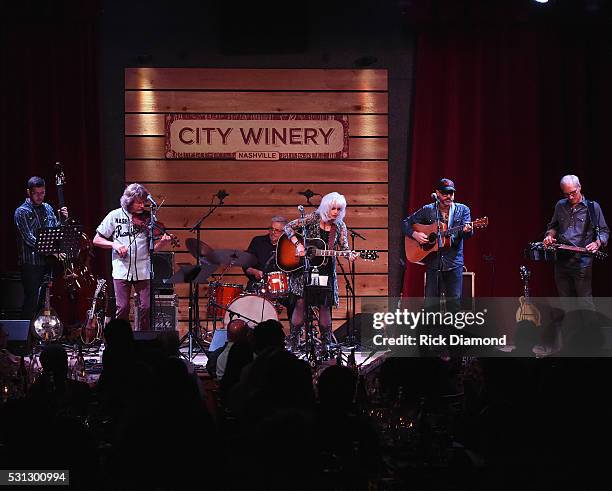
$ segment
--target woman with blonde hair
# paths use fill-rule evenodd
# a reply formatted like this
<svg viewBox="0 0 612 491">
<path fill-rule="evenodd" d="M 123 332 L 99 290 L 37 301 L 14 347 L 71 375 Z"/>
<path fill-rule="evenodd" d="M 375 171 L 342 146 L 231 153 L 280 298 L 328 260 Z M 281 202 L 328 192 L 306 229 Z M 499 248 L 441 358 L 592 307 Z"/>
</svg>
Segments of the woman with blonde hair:
<svg viewBox="0 0 612 491">
<path fill-rule="evenodd" d="M 347 202 L 344 196 L 336 192 L 332 192 L 323 197 L 317 210 L 300 218 L 287 223 L 284 229 L 288 239 L 296 246 L 296 255 L 305 256 L 305 247 L 296 234 L 301 232 L 305 226 L 307 238 L 319 238 L 326 243 L 328 249 L 349 250 L 347 227 L 343 220 L 346 213 Z M 315 306 L 319 307 L 319 326 L 322 342 L 326 347 L 331 342 L 332 326 L 331 307 L 339 304 L 338 286 L 336 272 L 336 261 L 334 257 L 330 257 L 326 263 L 319 268 L 319 276 L 328 276 L 329 293 L 319 300 Z M 290 322 L 291 326 L 290 341 L 292 349 L 297 348 L 300 334 L 305 322 L 304 281 L 303 269 L 299 269 L 289 275 L 289 290 L 295 303 L 295 307 Z M 354 259 L 355 255 L 350 255 L 350 260 Z"/>
</svg>

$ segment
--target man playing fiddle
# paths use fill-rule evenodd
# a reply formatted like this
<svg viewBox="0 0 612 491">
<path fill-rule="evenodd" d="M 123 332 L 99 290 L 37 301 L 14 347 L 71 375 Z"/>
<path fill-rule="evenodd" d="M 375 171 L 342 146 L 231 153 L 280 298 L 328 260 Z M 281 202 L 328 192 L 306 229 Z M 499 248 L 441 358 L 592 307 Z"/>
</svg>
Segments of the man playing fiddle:
<svg viewBox="0 0 612 491">
<path fill-rule="evenodd" d="M 149 330 L 150 294 L 150 264 L 148 230 L 139 218 L 145 211 L 145 205 L 149 191 L 139 183 L 134 183 L 127 186 L 120 200 L 121 207 L 110 212 L 103 220 L 96 230 L 96 235 L 93 241 L 94 245 L 106 249 L 112 249 L 112 272 L 116 303 L 116 318 L 129 319 L 130 304 L 129 303 L 132 286 L 138 298 L 139 330 Z M 154 246 L 154 250 L 157 250 L 172 240 L 170 236 L 164 233 Z"/>
</svg>

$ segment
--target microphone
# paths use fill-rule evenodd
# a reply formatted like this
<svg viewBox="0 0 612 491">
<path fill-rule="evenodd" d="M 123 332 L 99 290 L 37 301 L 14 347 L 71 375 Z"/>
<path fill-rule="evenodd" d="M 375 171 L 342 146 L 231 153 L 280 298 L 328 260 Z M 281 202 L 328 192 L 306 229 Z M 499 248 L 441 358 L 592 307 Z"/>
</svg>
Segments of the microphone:
<svg viewBox="0 0 612 491">
<path fill-rule="evenodd" d="M 301 191 L 297 193 L 303 196 L 308 200 L 314 196 L 317 195 L 319 195 L 319 193 L 315 193 L 309 189 L 304 190 L 306 191 Z"/>
<path fill-rule="evenodd" d="M 149 200 L 154 207 L 158 207 L 158 205 L 157 203 L 154 199 L 151 194 L 148 194 L 147 196 L 147 200 Z"/>
<path fill-rule="evenodd" d="M 362 239 L 363 240 L 367 240 L 366 238 L 355 230 L 351 228 L 348 228 L 348 230 L 351 234 L 356 236 Z"/>
<path fill-rule="evenodd" d="M 219 200 L 221 204 L 223 204 L 223 200 L 228 196 L 229 196 L 229 193 L 226 193 L 226 192 L 223 188 L 216 193 L 216 196 Z"/>
<path fill-rule="evenodd" d="M 299 205 L 297 208 L 299 212 L 303 214 L 304 212 L 304 207 L 303 205 Z"/>
<path fill-rule="evenodd" d="M 435 192 L 431 194 L 431 197 L 434 201 L 439 202 L 439 199 L 436 193 Z"/>
</svg>

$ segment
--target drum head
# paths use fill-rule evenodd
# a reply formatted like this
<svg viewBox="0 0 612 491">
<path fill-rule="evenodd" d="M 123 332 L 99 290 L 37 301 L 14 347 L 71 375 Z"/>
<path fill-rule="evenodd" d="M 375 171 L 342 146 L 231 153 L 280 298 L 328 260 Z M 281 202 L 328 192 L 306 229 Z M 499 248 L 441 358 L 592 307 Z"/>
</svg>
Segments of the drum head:
<svg viewBox="0 0 612 491">
<path fill-rule="evenodd" d="M 243 319 L 251 328 L 256 324 L 265 320 L 273 319 L 278 320 L 278 315 L 274 305 L 263 297 L 255 295 L 244 295 L 231 302 L 227 307 L 228 311 L 225 312 L 223 323 L 226 327 L 232 319 Z"/>
</svg>

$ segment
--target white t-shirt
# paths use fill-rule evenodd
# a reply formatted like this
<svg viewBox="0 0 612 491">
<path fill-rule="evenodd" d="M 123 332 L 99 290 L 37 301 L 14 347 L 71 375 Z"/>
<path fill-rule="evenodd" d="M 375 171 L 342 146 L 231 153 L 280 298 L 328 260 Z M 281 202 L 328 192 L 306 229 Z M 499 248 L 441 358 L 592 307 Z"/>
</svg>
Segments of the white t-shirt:
<svg viewBox="0 0 612 491">
<path fill-rule="evenodd" d="M 148 280 L 150 268 L 148 235 L 146 228 L 140 230 L 135 228 L 132 221 L 132 214 L 122 208 L 118 208 L 110 212 L 103 220 L 97 229 L 97 233 L 109 240 L 120 243 L 128 248 L 128 253 L 125 258 L 121 258 L 116 251 L 112 249 L 112 275 L 114 279 L 120 279 L 132 281 Z"/>
<path fill-rule="evenodd" d="M 216 373 L 217 379 L 220 380 L 223 378 L 227 366 L 227 362 L 230 350 L 234 343 L 230 341 L 227 344 L 225 348 L 222 352 L 217 358 Z"/>
</svg>

